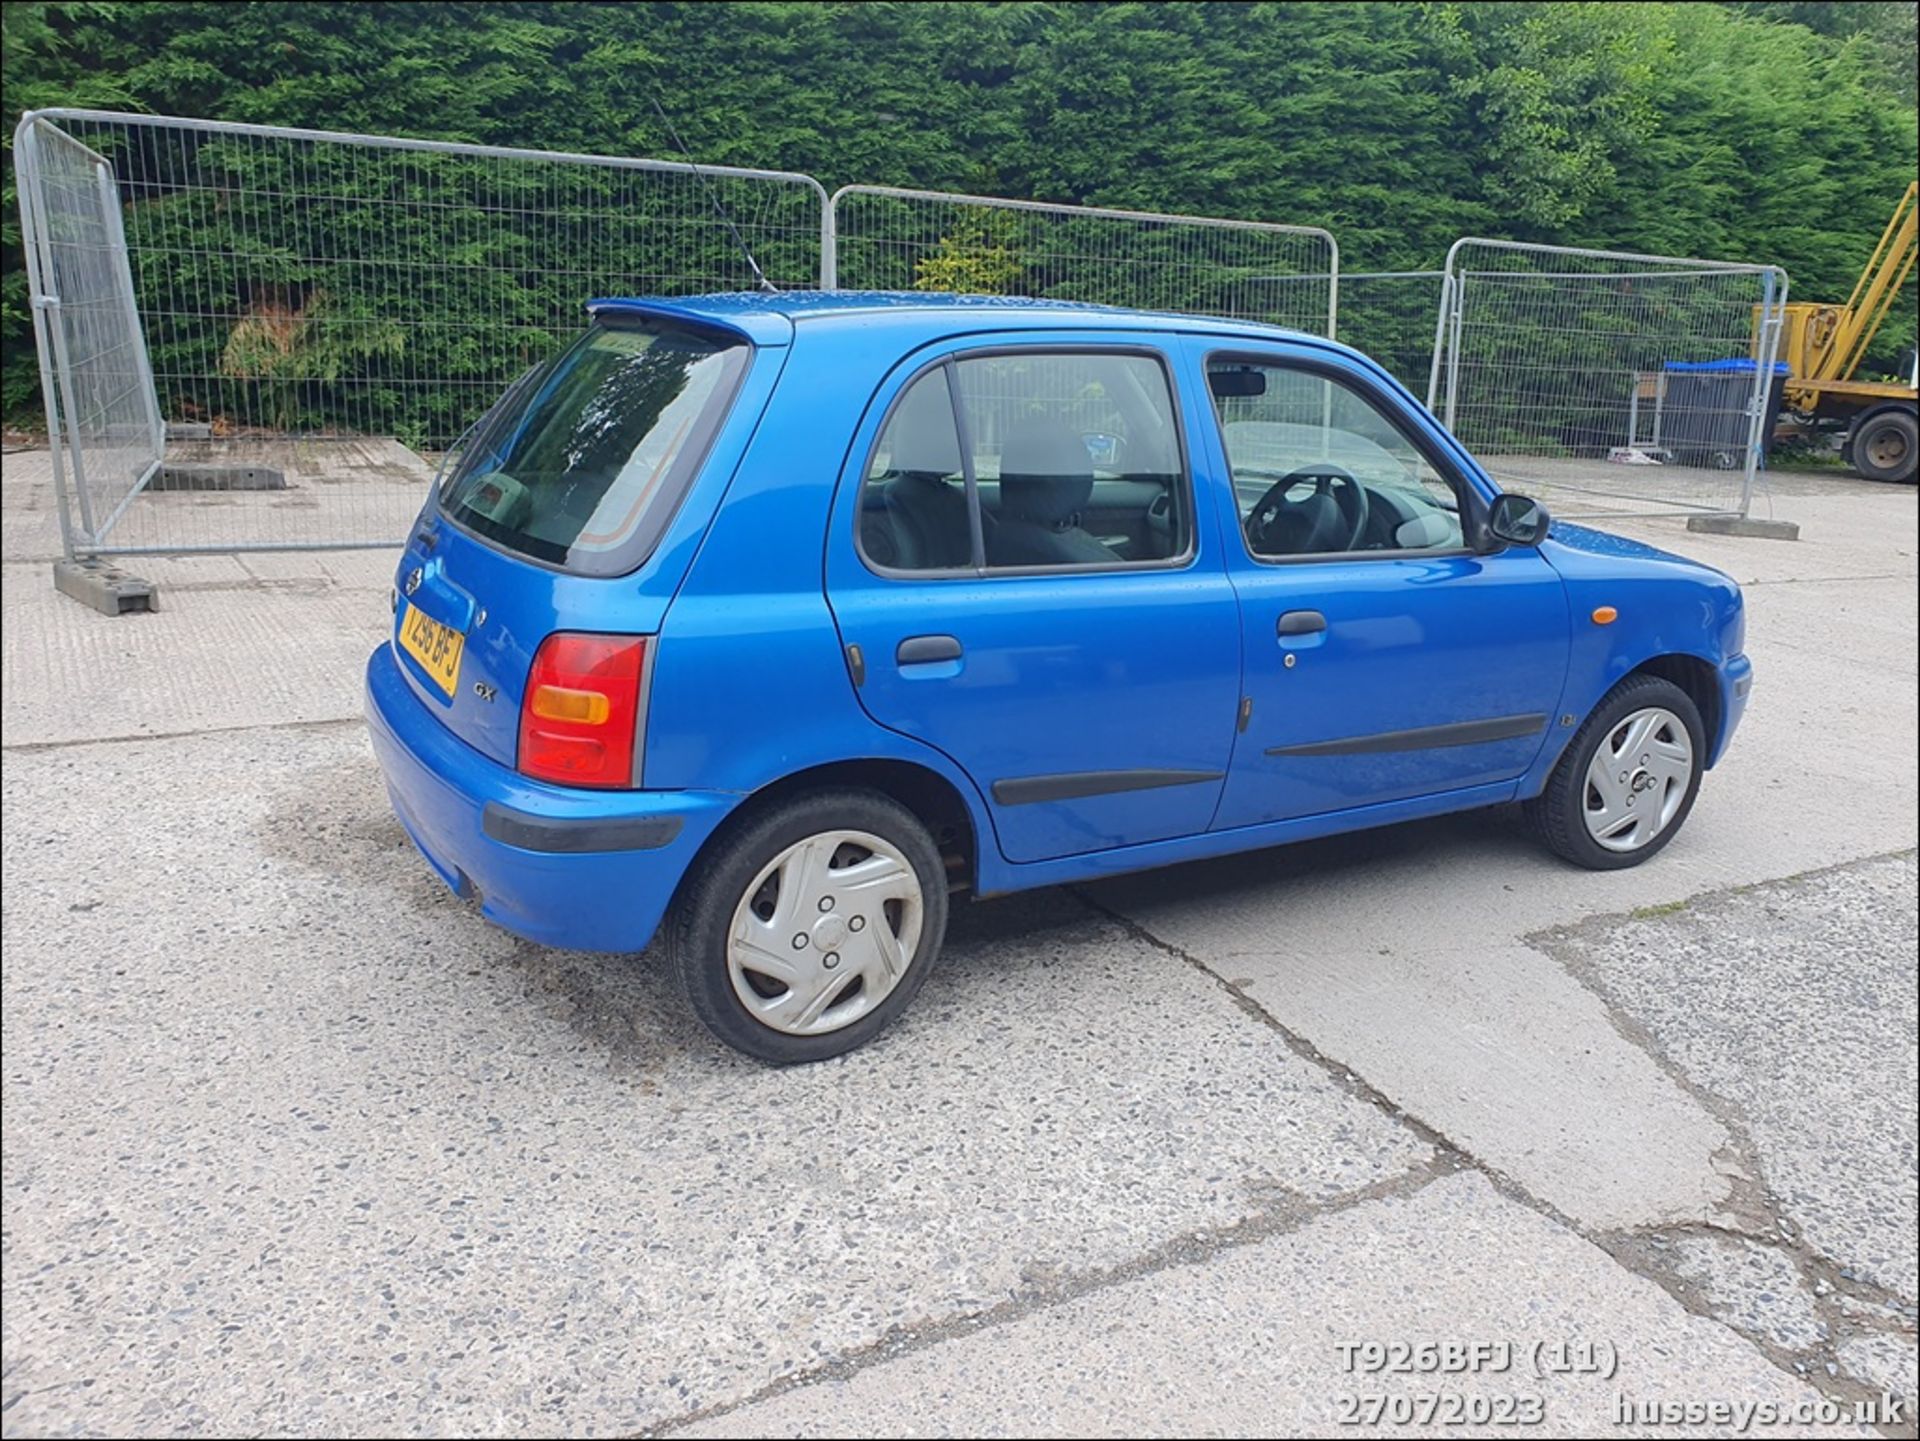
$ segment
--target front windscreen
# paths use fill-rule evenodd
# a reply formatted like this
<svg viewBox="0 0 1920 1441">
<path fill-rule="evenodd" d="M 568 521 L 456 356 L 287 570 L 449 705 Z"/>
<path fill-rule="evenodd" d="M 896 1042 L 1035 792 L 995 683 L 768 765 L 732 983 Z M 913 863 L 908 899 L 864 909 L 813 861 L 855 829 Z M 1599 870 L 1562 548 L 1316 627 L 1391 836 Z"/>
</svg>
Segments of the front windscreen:
<svg viewBox="0 0 1920 1441">
<path fill-rule="evenodd" d="M 453 467 L 440 499 L 444 512 L 456 522 L 501 547 L 546 563 L 589 574 L 614 574 L 633 569 L 652 552 L 724 417 L 749 352 L 747 346 L 653 323 L 601 323 L 594 326 L 551 365 L 526 377 L 475 430 Z"/>
</svg>

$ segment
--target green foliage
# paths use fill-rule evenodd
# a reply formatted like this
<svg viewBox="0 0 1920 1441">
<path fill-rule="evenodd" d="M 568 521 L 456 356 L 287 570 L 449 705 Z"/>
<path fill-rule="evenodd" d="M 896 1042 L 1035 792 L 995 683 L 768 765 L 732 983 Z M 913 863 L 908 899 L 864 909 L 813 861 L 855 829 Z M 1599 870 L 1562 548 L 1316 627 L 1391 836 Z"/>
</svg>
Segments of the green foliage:
<svg viewBox="0 0 1920 1441">
<path fill-rule="evenodd" d="M 4 146 L 10 163 L 13 130 L 19 115 L 30 109 L 54 105 L 124 108 L 133 100 L 119 76 L 101 73 L 86 63 L 84 45 L 71 42 L 72 32 L 89 33 L 93 26 L 110 21 L 113 7 L 103 4 L 8 4 L 0 5 L 0 94 L 4 94 Z M 12 165 L 8 162 L 0 174 L 0 362 L 0 416 L 36 415 L 39 401 L 38 377 L 33 355 L 27 277 L 22 259 L 17 186 Z"/>
<path fill-rule="evenodd" d="M 1626 157 L 1651 142 L 1660 125 L 1656 89 L 1674 59 L 1675 40 L 1663 7 L 1589 3 L 1514 5 L 1492 3 L 1451 7 L 1442 13 L 1450 49 L 1470 62 L 1452 88 L 1469 102 L 1489 140 L 1490 178 L 1506 196 L 1513 224 L 1557 234 L 1615 191 L 1620 178 L 1616 157 Z"/>
<path fill-rule="evenodd" d="M 1005 222 L 1005 212 L 967 212 L 941 239 L 932 252 L 916 261 L 913 288 L 922 291 L 993 295 L 1018 294 L 1023 267 L 1017 251 L 1011 245 L 1010 226 Z"/>
<path fill-rule="evenodd" d="M 389 314 L 340 312 L 324 289 L 314 289 L 299 303 L 282 296 L 260 295 L 231 327 L 219 359 L 218 374 L 258 384 L 263 396 L 257 411 L 275 430 L 291 431 L 324 423 L 324 417 L 302 414 L 301 390 L 333 383 L 372 360 L 401 358 L 406 350 L 404 329 Z"/>
<path fill-rule="evenodd" d="M 1913 107 L 1920 84 L 1920 68 L 1915 65 L 1916 34 L 1920 27 L 1920 9 L 1910 0 L 1737 0 L 1728 7 L 1738 12 L 1774 22 L 1801 25 L 1815 33 L 1849 42 L 1845 53 L 1857 63 L 1874 71 L 1908 107 Z"/>
<path fill-rule="evenodd" d="M 1349 270 L 1431 269 L 1462 233 L 1780 263 L 1799 298 L 1843 300 L 1916 163 L 1913 4 L 1677 3 L 956 4 L 243 3 L 155 0 L 151 3 L 9 3 L 4 6 L 4 129 L 33 106 L 74 105 L 626 155 L 675 153 L 649 102 L 657 95 L 701 160 L 807 171 L 831 188 L 861 182 L 1323 225 L 1338 235 Z M 171 413 L 269 407 L 313 424 L 340 417 L 351 387 L 355 418 L 435 436 L 457 430 L 494 387 L 569 328 L 591 283 L 726 265 L 730 242 L 715 225 L 651 239 L 615 185 L 582 186 L 581 203 L 604 206 L 606 239 L 580 267 L 543 264 L 540 235 L 494 235 L 445 200 L 473 176 L 456 164 L 323 177 L 418 204 L 422 223 L 402 238 L 382 232 L 365 195 L 252 212 L 192 188 L 127 190 L 126 228 L 159 269 L 138 283 L 184 285 L 208 302 L 150 339 L 157 374 L 220 376 L 218 390 L 170 396 Z M 1058 275 L 1030 231 L 1010 220 L 1004 233 L 945 232 L 940 248 L 888 271 L 888 284 L 1030 289 L 1102 299 L 1099 283 Z M 28 416 L 39 401 L 10 165 L 0 249 L 0 413 Z M 411 322 L 453 295 L 449 276 L 383 263 L 354 278 L 315 265 L 313 235 L 381 257 L 409 241 L 469 278 L 484 324 L 423 334 Z M 262 194 L 275 188 L 271 159 L 209 147 L 201 161 Z M 1172 241 L 1149 283 L 1161 304 L 1181 301 L 1187 259 Z M 1876 345 L 1877 369 L 1913 337 L 1913 306 L 1903 305 Z M 770 271 L 805 269 L 804 235 L 760 255 Z M 273 307 L 297 319 L 292 350 L 274 352 Z"/>
</svg>

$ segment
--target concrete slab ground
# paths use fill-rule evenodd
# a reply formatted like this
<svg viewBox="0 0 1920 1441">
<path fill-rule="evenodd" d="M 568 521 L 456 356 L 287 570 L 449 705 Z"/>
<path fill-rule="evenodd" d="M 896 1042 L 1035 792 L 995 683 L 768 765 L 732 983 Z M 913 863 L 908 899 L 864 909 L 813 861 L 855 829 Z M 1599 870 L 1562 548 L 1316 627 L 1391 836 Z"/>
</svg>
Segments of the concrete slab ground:
<svg viewBox="0 0 1920 1441">
<path fill-rule="evenodd" d="M 399 544 L 418 510 L 433 469 L 418 454 L 392 439 L 357 438 L 296 440 L 251 438 L 168 443 L 169 465 L 216 472 L 256 467 L 278 473 L 285 488 L 265 490 L 151 488 L 135 497 L 116 520 L 111 515 L 123 498 L 102 487 L 93 521 L 107 529 L 102 543 L 139 549 L 303 543 Z M 7 560 L 50 560 L 62 550 L 50 452 L 29 450 L 8 454 L 0 478 L 5 518 L 0 545 Z"/>
<path fill-rule="evenodd" d="M 1679 840 L 1649 867 L 1605 877 L 1562 869 L 1493 816 L 1461 818 L 960 909 L 944 964 L 898 1030 L 842 1062 L 776 1074 L 741 1062 L 694 1027 L 655 961 L 545 952 L 489 928 L 427 874 L 389 814 L 357 718 L 360 662 L 388 627 L 389 553 L 144 562 L 163 586 L 160 613 L 109 620 L 55 595 L 6 458 L 4 864 L 4 1315 L 0 1319 L 0 1426 L 8 1436 L 97 1433 L 1320 1434 L 1340 1423 L 1340 1396 L 1382 1397 L 1378 1429 L 1406 1435 L 1391 1407 L 1538 1396 L 1546 1419 L 1532 1434 L 1729 1434 L 1729 1425 L 1613 1425 L 1619 1401 L 1859 1402 L 1888 1388 L 1913 1396 L 1915 493 L 1825 480 L 1774 495 L 1804 534 L 1796 545 L 1686 533 L 1677 520 L 1619 526 L 1722 566 L 1747 585 L 1757 685 L 1750 716 Z M 1370 1375 L 1340 1369 L 1340 1342 L 1610 1343 L 1615 1375 Z M 1862 1434 L 1851 1413 L 1764 1428 L 1773 1434 Z"/>
<path fill-rule="evenodd" d="M 1845 1273 L 1854 1290 L 1897 1304 L 1916 1295 L 1920 1216 L 1914 1157 L 1920 1143 L 1913 1098 L 1920 1093 L 1920 997 L 1913 968 L 1915 857 L 1912 851 L 1753 889 L 1723 892 L 1671 910 L 1652 907 L 1621 920 L 1598 919 L 1536 940 L 1609 1004 L 1629 1039 L 1646 1046 L 1724 1116 L 1765 1188 L 1767 1209 L 1779 1219 L 1768 1240 L 1803 1246 Z M 1743 940 L 1737 951 L 1724 944 L 1730 934 Z M 1885 1083 L 1863 1089 L 1861 1074 Z"/>
<path fill-rule="evenodd" d="M 51 560 L 61 552 L 48 454 L 8 454 L 0 471 L 0 548 L 6 579 L 0 605 L 0 677 L 7 697 L 0 725 L 6 746 L 340 719 L 358 714 L 361 664 L 390 624 L 391 550 L 125 557 L 121 564 L 158 588 L 157 611 L 139 616 L 90 615 L 51 585 Z M 120 543 L 207 543 L 277 535 L 268 517 L 304 521 L 306 538 L 352 539 L 372 525 L 376 534 L 404 536 L 430 475 L 421 459 L 390 441 L 286 443 L 239 452 L 286 466 L 293 489 L 281 493 L 143 496 L 111 537 Z M 327 525 L 314 524 L 313 495 L 328 497 Z M 218 443 L 197 450 L 218 455 Z"/>
<path fill-rule="evenodd" d="M 1244 1019 L 1218 985 L 1060 892 L 970 914 L 908 1023 L 858 1058 L 790 1073 L 762 1070 L 688 1030 L 659 967 L 540 951 L 487 926 L 412 861 L 355 729 L 328 727 L 13 753 L 6 763 L 8 1384 L 31 1392 L 8 1420 L 36 1432 L 65 1416 L 82 1429 L 410 1431 L 630 1428 L 738 1394 L 902 1327 L 976 1309 L 1049 1277 L 1119 1267 L 1158 1247 L 1363 1192 L 1431 1158 L 1421 1138 Z M 69 807 L 75 782 L 116 795 L 111 827 L 90 825 Z"/>
<path fill-rule="evenodd" d="M 135 558 L 127 566 L 158 588 L 156 612 L 112 617 L 92 612 L 52 588 L 49 562 L 8 562 L 0 595 L 0 681 L 7 697 L 0 723 L 7 747 L 344 719 L 358 713 L 364 659 L 391 626 L 392 551 L 349 551 L 336 553 Z"/>
<path fill-rule="evenodd" d="M 1690 1314 L 1660 1288 L 1622 1269 L 1608 1256 L 1468 1173 L 1425 1182 L 1416 1189 L 1324 1215 L 1295 1231 L 1043 1308 L 677 1429 L 684 1437 L 950 1434 L 954 1416 L 966 1416 L 968 1434 L 1003 1437 L 1183 1435 L 1294 1436 L 1434 1434 L 1671 1435 L 1671 1428 L 1639 1424 L 1639 1407 L 1698 1397 L 1706 1374 L 1716 1395 L 1791 1411 L 1805 1390 L 1721 1326 Z M 1488 1343 L 1483 1372 L 1442 1375 L 1365 1370 L 1379 1358 L 1358 1349 L 1387 1336 Z M 1617 1346 L 1617 1375 L 1534 1369 L 1556 1348 L 1591 1347 L 1596 1357 Z M 1874 1435 L 1850 1423 L 1768 1427 L 1776 1435 Z M 1453 1418 L 1411 1427 L 1391 1410 Z M 1530 1425 L 1488 1421 L 1495 1414 L 1535 1415 Z"/>
</svg>

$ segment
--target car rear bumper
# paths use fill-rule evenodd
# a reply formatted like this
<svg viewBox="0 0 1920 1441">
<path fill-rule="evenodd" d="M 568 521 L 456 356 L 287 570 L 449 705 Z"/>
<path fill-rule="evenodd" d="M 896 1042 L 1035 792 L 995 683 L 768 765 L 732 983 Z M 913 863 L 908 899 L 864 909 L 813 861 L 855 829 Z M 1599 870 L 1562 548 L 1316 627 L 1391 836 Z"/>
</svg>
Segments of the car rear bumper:
<svg viewBox="0 0 1920 1441">
<path fill-rule="evenodd" d="M 388 644 L 369 658 L 366 676 L 366 712 L 370 735 L 397 817 L 430 866 L 458 895 L 478 895 L 483 915 L 520 937 L 554 947 L 625 953 L 643 950 L 651 940 L 688 864 L 740 797 L 731 793 L 692 791 L 593 791 L 542 785 L 505 768 L 460 740 L 412 693 Z"/>
</svg>

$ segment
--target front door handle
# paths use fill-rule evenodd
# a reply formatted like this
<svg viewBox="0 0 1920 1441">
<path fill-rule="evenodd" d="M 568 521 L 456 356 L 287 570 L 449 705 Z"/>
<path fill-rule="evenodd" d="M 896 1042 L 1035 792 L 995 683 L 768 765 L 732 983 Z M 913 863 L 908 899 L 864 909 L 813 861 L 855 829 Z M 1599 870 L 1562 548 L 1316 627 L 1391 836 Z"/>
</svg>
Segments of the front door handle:
<svg viewBox="0 0 1920 1441">
<path fill-rule="evenodd" d="M 1327 622 L 1324 615 L 1316 610 L 1294 610 L 1281 614 L 1277 624 L 1277 636 L 1284 637 L 1309 634 L 1325 631 Z"/>
<path fill-rule="evenodd" d="M 937 634 L 908 637 L 899 643 L 896 650 L 896 663 L 903 666 L 960 660 L 963 649 L 958 639 L 950 635 Z"/>
</svg>

